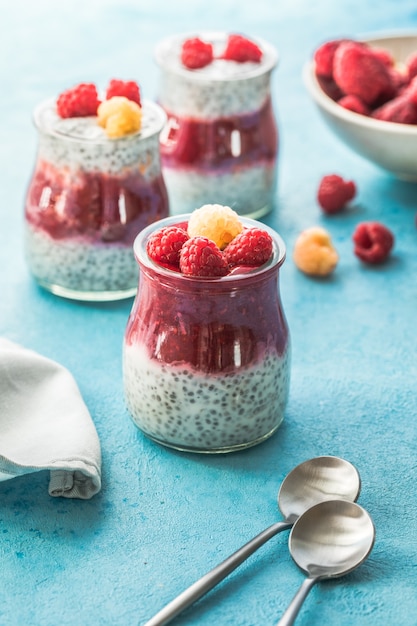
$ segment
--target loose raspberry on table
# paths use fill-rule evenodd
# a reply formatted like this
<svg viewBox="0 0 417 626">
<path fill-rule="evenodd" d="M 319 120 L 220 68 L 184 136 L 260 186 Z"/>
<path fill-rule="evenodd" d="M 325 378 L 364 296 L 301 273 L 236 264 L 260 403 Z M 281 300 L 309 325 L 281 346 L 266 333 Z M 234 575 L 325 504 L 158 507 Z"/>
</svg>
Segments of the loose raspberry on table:
<svg viewBox="0 0 417 626">
<path fill-rule="evenodd" d="M 136 103 L 141 107 L 141 101 L 140 90 L 138 85 L 136 81 L 125 81 L 117 79 L 111 79 L 108 85 L 106 92 L 106 99 L 109 99 L 115 96 L 123 96 Z"/>
<path fill-rule="evenodd" d="M 298 269 L 308 275 L 322 277 L 326 276 L 332 273 L 337 265 L 339 257 L 337 252 L 332 243 L 330 235 L 324 228 L 318 227 L 312 227 L 303 231 L 298 237 L 295 243 L 293 253 L 293 260 Z"/>
<path fill-rule="evenodd" d="M 97 114 L 98 107 L 100 103 L 96 87 L 93 83 L 81 83 L 63 92 L 58 96 L 56 104 L 58 115 L 63 118 L 93 116 Z"/>
<path fill-rule="evenodd" d="M 218 277 L 225 276 L 228 272 L 228 265 L 222 252 L 215 243 L 206 237 L 196 236 L 188 239 L 183 245 L 180 252 L 180 270 L 184 275 L 200 277 Z"/>
<path fill-rule="evenodd" d="M 324 212 L 328 214 L 333 214 L 342 210 L 346 205 L 350 201 L 356 196 L 356 184 L 352 181 L 346 181 L 340 176 L 336 174 L 331 174 L 323 177 L 320 183 L 317 194 L 317 201 Z"/>
<path fill-rule="evenodd" d="M 116 138 L 131 134 L 140 130 L 142 122 L 142 111 L 138 104 L 123 96 L 115 96 L 102 102 L 99 107 L 97 112 L 99 125 L 103 127 L 110 138 Z"/>
<path fill-rule="evenodd" d="M 183 245 L 188 239 L 188 233 L 183 229 L 176 226 L 166 226 L 152 233 L 147 242 L 146 249 L 150 258 L 159 264 L 173 266 L 179 270 L 180 256 L 180 252 Z"/>
<path fill-rule="evenodd" d="M 224 249 L 224 254 L 229 267 L 233 267 L 241 265 L 246 266 L 251 266 L 255 267 L 263 264 L 271 258 L 273 250 L 273 241 L 269 233 L 262 229 L 257 227 L 245 229 L 233 239 L 231 243 Z"/>
<path fill-rule="evenodd" d="M 353 41 L 348 41 L 340 44 L 335 51 L 333 66 L 333 78 L 340 89 L 347 95 L 354 95 L 358 97 L 369 106 L 373 105 L 380 98 L 388 99 L 393 96 L 394 92 L 390 71 L 384 62 L 365 44 Z"/>
<path fill-rule="evenodd" d="M 213 59 L 213 47 L 211 43 L 205 42 L 196 36 L 195 38 L 188 39 L 183 42 L 181 52 L 181 60 L 184 66 L 185 66 L 189 69 L 200 69 L 210 64 Z"/>
<path fill-rule="evenodd" d="M 218 247 L 222 250 L 242 231 L 243 226 L 239 218 L 238 214 L 229 207 L 217 204 L 207 204 L 193 211 L 189 219 L 188 226 L 188 233 L 190 237 L 200 235 L 208 238 L 215 242 Z"/>
<path fill-rule="evenodd" d="M 231 34 L 228 38 L 222 57 L 227 60 L 232 60 L 240 63 L 251 62 L 259 63 L 262 59 L 263 53 L 260 47 L 256 43 L 241 35 L 235 34 Z"/>
<path fill-rule="evenodd" d="M 354 244 L 354 253 L 359 259 L 366 263 L 373 264 L 377 264 L 381 263 L 387 259 L 394 245 L 394 237 L 391 231 L 381 223 L 375 221 L 373 222 L 363 222 L 357 225 L 352 237 Z"/>
</svg>

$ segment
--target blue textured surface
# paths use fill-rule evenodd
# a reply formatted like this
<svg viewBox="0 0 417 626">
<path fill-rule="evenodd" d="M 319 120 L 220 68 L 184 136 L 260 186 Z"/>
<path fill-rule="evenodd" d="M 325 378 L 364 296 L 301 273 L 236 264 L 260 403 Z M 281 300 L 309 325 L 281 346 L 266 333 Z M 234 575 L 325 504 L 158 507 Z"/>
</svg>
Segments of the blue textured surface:
<svg viewBox="0 0 417 626">
<path fill-rule="evenodd" d="M 340 455 L 356 464 L 364 482 L 359 502 L 370 511 L 377 529 L 377 542 L 368 562 L 344 579 L 315 586 L 296 621 L 299 626 L 326 624 L 357 626 L 417 623 L 416 488 L 417 347 L 415 313 L 417 309 L 417 232 L 413 221 L 417 205 L 417 186 L 396 180 L 346 149 L 325 127 L 302 85 L 301 68 L 319 42 L 329 38 L 383 30 L 417 28 L 417 11 L 415 1 L 295 0 L 278 1 L 203 0 L 152 0 L 77 0 L 70 2 L 3 0 L 2 57 L 0 112 L 2 139 L 0 146 L 0 334 L 60 362 L 74 374 L 97 427 L 103 447 L 103 491 L 89 502 L 52 499 L 47 494 L 48 475 L 41 473 L 0 484 L 0 624 L 6 626 L 136 625 L 144 622 L 174 596 L 258 532 L 279 518 L 275 497 L 280 483 L 289 470 L 304 459 L 323 454 Z M 27 272 L 22 251 L 22 221 L 25 190 L 35 158 L 36 138 L 31 121 L 31 110 L 40 100 L 82 80 L 104 84 L 111 77 L 137 78 L 147 99 L 155 96 L 156 70 L 151 53 L 156 42 L 170 33 L 203 29 L 240 31 L 268 39 L 279 48 L 281 60 L 272 82 L 281 135 L 280 176 L 277 211 L 266 219 L 285 239 L 290 253 L 281 274 L 282 297 L 292 335 L 293 357 L 291 394 L 284 424 L 269 442 L 242 453 L 215 457 L 184 455 L 155 445 L 137 431 L 125 410 L 122 393 L 121 345 L 131 301 L 102 305 L 80 304 L 55 297 L 35 287 Z M 304 576 L 289 557 L 285 533 L 272 540 L 209 595 L 176 620 L 177 624 L 256 626 L 276 623 Z M 291 248 L 300 229 L 319 223 L 330 230 L 342 259 L 332 280 L 310 280 L 296 270 L 291 259 Z M 357 222 L 379 218 L 396 233 L 396 247 L 390 263 L 380 268 L 365 268 L 352 254 L 351 234 Z M 359 189 L 354 208 L 332 219 L 321 216 L 314 197 L 320 176 L 335 171 L 355 180 Z"/>
</svg>

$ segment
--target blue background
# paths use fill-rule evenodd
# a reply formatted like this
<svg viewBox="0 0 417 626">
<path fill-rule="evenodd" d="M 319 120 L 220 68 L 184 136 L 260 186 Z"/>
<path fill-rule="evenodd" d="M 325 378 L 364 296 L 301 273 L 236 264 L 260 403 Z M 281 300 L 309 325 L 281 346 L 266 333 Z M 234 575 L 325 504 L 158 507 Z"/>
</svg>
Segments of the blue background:
<svg viewBox="0 0 417 626">
<path fill-rule="evenodd" d="M 297 620 L 298 626 L 417 624 L 416 495 L 416 363 L 417 187 L 381 171 L 346 148 L 326 129 L 302 82 L 302 68 L 320 42 L 330 38 L 397 29 L 417 29 L 417 9 L 415 1 L 295 0 L 179 0 L 170 3 L 163 0 L 75 0 L 71 2 L 2 0 L 0 128 L 0 334 L 61 363 L 74 374 L 97 428 L 103 452 L 103 489 L 90 501 L 54 499 L 47 496 L 47 472 L 0 483 L 0 624 L 7 626 L 131 625 L 144 623 L 169 600 L 266 526 L 280 518 L 275 497 L 282 479 L 295 465 L 310 457 L 325 454 L 344 456 L 357 466 L 363 481 L 359 502 L 371 513 L 377 530 L 376 544 L 369 560 L 350 576 L 314 587 Z M 286 242 L 289 256 L 281 272 L 282 298 L 292 336 L 293 356 L 291 391 L 285 421 L 275 436 L 256 448 L 226 456 L 196 456 L 165 449 L 147 440 L 134 426 L 125 409 L 122 391 L 121 350 L 124 331 L 132 300 L 110 304 L 85 304 L 63 300 L 39 289 L 28 274 L 22 249 L 23 201 L 36 154 L 36 134 L 30 118 L 35 104 L 83 80 L 103 86 L 113 77 L 138 80 L 145 98 L 156 97 L 157 70 L 152 57 L 155 44 L 166 35 L 195 30 L 237 31 L 267 39 L 279 49 L 280 63 L 273 76 L 273 93 L 281 138 L 277 209 L 264 221 L 277 229 Z M 285 533 L 272 540 L 211 593 L 177 619 L 177 624 L 256 626 L 276 623 L 304 577 L 289 556 Z M 291 257 L 295 238 L 303 228 L 320 224 L 329 230 L 340 255 L 339 267 L 329 280 L 313 280 L 297 271 Z M 351 235 L 358 221 L 381 220 L 395 233 L 396 245 L 390 261 L 381 267 L 366 267 L 354 256 Z M 352 208 L 332 218 L 320 214 L 315 194 L 322 175 L 336 172 L 357 182 L 358 193 Z"/>
</svg>

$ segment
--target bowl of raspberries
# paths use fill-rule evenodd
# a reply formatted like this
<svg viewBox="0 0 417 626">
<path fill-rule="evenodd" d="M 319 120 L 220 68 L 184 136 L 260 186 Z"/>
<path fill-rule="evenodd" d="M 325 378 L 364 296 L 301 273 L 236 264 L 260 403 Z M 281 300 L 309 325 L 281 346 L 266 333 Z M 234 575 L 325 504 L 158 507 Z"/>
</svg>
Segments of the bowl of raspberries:
<svg viewBox="0 0 417 626">
<path fill-rule="evenodd" d="M 305 84 L 322 117 L 339 139 L 361 156 L 401 179 L 417 181 L 417 33 L 397 33 L 356 39 L 350 38 L 331 39 L 320 44 L 314 51 L 312 60 L 305 66 L 304 73 Z"/>
</svg>

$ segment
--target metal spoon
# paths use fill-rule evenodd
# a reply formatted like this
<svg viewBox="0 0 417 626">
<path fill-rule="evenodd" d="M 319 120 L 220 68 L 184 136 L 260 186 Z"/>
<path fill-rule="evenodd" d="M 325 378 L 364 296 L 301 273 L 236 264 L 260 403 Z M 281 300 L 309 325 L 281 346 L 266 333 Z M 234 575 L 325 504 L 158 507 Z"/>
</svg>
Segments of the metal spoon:
<svg viewBox="0 0 417 626">
<path fill-rule="evenodd" d="M 299 567 L 309 575 L 303 582 L 277 626 L 292 626 L 303 602 L 314 585 L 318 581 L 344 575 L 359 566 L 368 556 L 373 546 L 375 537 L 375 529 L 369 514 L 356 503 L 340 500 L 333 500 L 319 503 L 305 512 L 293 526 L 289 539 L 289 548 L 292 557 Z"/>
<path fill-rule="evenodd" d="M 255 537 L 185 590 L 149 620 L 144 626 L 162 626 L 168 623 L 175 617 L 214 587 L 225 578 L 250 556 L 270 539 L 280 532 L 290 528 L 302 513 L 316 503 L 337 498 L 355 501 L 359 495 L 361 484 L 359 473 L 353 465 L 347 461 L 333 456 L 320 456 L 304 462 L 295 467 L 287 476 L 282 483 L 278 494 L 278 506 L 284 517 L 284 521 L 276 522 Z"/>
</svg>

